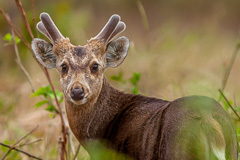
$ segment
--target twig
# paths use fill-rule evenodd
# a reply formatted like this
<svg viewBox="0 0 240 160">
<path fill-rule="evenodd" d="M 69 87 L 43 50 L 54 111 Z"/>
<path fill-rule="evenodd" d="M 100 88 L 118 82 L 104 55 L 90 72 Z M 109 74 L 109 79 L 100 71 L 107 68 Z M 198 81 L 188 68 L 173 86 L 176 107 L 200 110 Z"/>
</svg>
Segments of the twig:
<svg viewBox="0 0 240 160">
<path fill-rule="evenodd" d="M 69 132 L 69 125 L 66 123 L 65 122 L 66 126 L 68 139 L 68 142 L 70 146 L 69 149 L 70 147 L 69 151 L 71 148 L 73 155 L 75 155 L 76 151 L 74 146 L 72 138 L 72 134 L 70 130 Z M 64 117 L 64 121 L 66 121 L 65 115 Z M 77 159 L 78 158 L 74 159 L 77 160 Z"/>
<path fill-rule="evenodd" d="M 28 153 L 24 151 L 14 147 L 12 148 L 13 147 L 6 144 L 0 142 L 0 146 L 1 144 L 3 146 L 11 149 L 11 147 L 13 151 L 14 150 L 22 153 L 30 157 L 35 159 L 42 160 L 42 159 Z"/>
<path fill-rule="evenodd" d="M 66 153 L 66 158 L 67 156 L 66 146 L 67 142 L 67 133 L 66 128 L 63 117 L 63 113 L 60 105 L 56 95 L 55 89 L 50 78 L 49 72 L 48 72 L 46 68 L 44 68 L 46 72 L 45 71 L 46 75 L 46 76 L 49 82 L 54 95 L 57 106 L 60 114 L 61 124 L 63 139 L 63 143 L 60 143 L 63 145 L 61 149 L 63 150 L 60 150 Z M 61 159 L 63 158 L 64 159 L 62 156 Z M 65 154 L 60 154 L 63 155 Z"/>
<path fill-rule="evenodd" d="M 56 104 L 60 113 L 61 124 L 62 126 L 63 143 L 64 147 L 63 145 L 64 152 L 66 153 L 67 156 L 66 147 L 67 139 L 67 135 L 66 128 L 64 122 L 61 108 L 58 100 L 56 94 L 55 89 L 52 83 L 48 70 L 45 68 L 44 67 L 45 74 L 48 80 L 52 90 L 55 98 Z M 26 15 L 20 0 L 15 0 L 16 3 L 20 11 L 24 21 L 25 25 L 26 26 L 29 33 L 32 39 L 35 37 L 33 35 L 27 19 L 26 16 Z M 32 49 L 30 49 L 32 53 L 33 53 Z"/>
<path fill-rule="evenodd" d="M 16 62 L 19 66 L 20 68 L 26 76 L 32 88 L 32 92 L 35 92 L 35 90 L 31 79 L 28 72 L 27 71 L 23 65 L 20 58 L 18 49 L 15 39 L 15 35 L 13 29 L 11 29 L 13 39 L 13 43 L 15 51 L 16 57 L 17 57 Z"/>
<path fill-rule="evenodd" d="M 36 20 L 35 9 L 34 0 L 31 0 L 32 4 L 32 18 L 33 16 L 32 20 L 34 25 L 35 31 L 37 35 L 38 38 L 39 36 L 36 26 Z"/>
<path fill-rule="evenodd" d="M 233 53 L 228 67 L 227 68 L 223 79 L 222 86 L 221 90 L 224 91 L 225 88 L 230 74 L 232 68 L 235 61 L 235 60 L 240 48 L 240 44 L 237 44 Z"/>
<path fill-rule="evenodd" d="M 76 152 L 72 160 L 76 160 L 78 154 L 80 150 L 80 145 L 81 147 L 80 143 L 77 148 Z"/>
<path fill-rule="evenodd" d="M 220 88 L 219 91 L 222 96 L 230 107 L 238 118 L 240 121 L 240 117 L 235 110 L 228 100 Z"/>
<path fill-rule="evenodd" d="M 41 64 L 37 61 L 41 68 L 44 72 L 53 91 L 57 107 L 59 108 L 61 123 L 62 128 L 63 142 L 63 150 L 61 151 L 64 151 L 63 156 L 65 152 L 66 154 L 67 156 L 66 145 L 67 141 L 66 128 L 64 123 L 61 109 L 58 101 L 54 87 L 52 83 L 52 81 L 49 75 L 48 70 L 40 65 Z M 0 7 L 0 12 L 4 17 L 10 26 L 19 37 L 22 41 L 27 47 L 31 52 L 33 56 L 34 54 L 31 48 L 29 43 L 26 41 L 25 37 L 21 35 L 21 33 L 17 30 L 15 26 L 12 22 L 8 15 L 1 10 L 1 8 Z M 16 3 L 20 11 L 24 21 L 25 25 L 27 28 L 30 35 L 32 39 L 34 38 L 30 27 L 28 22 L 26 16 L 25 12 L 21 4 L 20 0 L 15 0 Z"/>
<path fill-rule="evenodd" d="M 4 160 L 11 150 L 16 147 L 16 145 L 22 141 L 24 139 L 35 131 L 38 127 L 38 124 L 35 128 L 21 138 L 15 143 L 11 146 L 13 147 L 10 147 L 6 154 L 0 159 L 3 160 Z"/>
<path fill-rule="evenodd" d="M 21 144 L 15 147 L 24 147 L 22 146 L 33 144 L 39 142 L 43 140 L 41 137 L 40 139 L 39 139 L 29 142 L 22 144 Z"/>
<path fill-rule="evenodd" d="M 60 159 L 63 160 L 64 160 L 64 155 L 65 151 L 64 153 L 64 147 L 63 149 L 64 145 L 64 140 L 63 142 L 62 137 L 59 137 L 58 144 L 59 142 L 60 154 Z M 67 158 L 68 158 L 65 154 L 67 160 Z"/>
<path fill-rule="evenodd" d="M 0 7 L 0 12 L 3 16 L 4 18 L 10 26 L 21 40 L 30 51 L 31 49 L 31 48 L 26 39 L 21 33 L 21 32 L 18 31 L 18 30 L 13 23 L 10 18 L 8 14 L 6 14 Z"/>
<path fill-rule="evenodd" d="M 23 8 L 22 4 L 20 0 L 15 0 L 17 6 L 20 11 L 21 14 L 25 25 L 27 29 L 29 34 L 30 34 L 31 38 L 34 39 L 34 37 L 31 29 L 28 21 L 26 17 L 26 14 Z"/>
<path fill-rule="evenodd" d="M 141 0 L 138 0 L 136 1 L 138 9 L 142 18 L 143 24 L 145 29 L 149 29 L 149 24 L 146 12 L 142 3 Z"/>
</svg>

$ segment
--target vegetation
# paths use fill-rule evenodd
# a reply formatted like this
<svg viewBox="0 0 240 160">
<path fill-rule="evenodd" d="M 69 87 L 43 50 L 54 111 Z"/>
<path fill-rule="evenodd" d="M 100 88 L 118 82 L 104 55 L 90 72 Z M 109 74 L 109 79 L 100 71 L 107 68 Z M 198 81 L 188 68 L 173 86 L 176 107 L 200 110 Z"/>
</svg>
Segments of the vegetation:
<svg viewBox="0 0 240 160">
<path fill-rule="evenodd" d="M 0 7 L 2 15 L 0 15 L 0 70 L 1 74 L 0 85 L 0 158 L 11 159 L 27 159 L 32 156 L 43 159 L 60 159 L 58 158 L 74 159 L 75 155 L 79 159 L 89 159 L 88 155 L 84 149 L 78 145 L 77 141 L 72 134 L 65 119 L 64 104 L 57 73 L 53 71 L 48 71 L 40 67 L 31 55 L 30 42 L 33 37 L 44 37 L 33 28 L 39 20 L 38 15 L 44 11 L 48 12 L 53 18 L 64 35 L 70 37 L 73 44 L 84 44 L 88 39 L 96 34 L 109 17 L 115 13 L 119 14 L 127 25 L 127 30 L 123 33 L 131 39 L 131 45 L 129 54 L 124 63 L 119 68 L 107 70 L 106 74 L 112 85 L 124 91 L 171 100 L 184 96 L 196 94 L 209 96 L 219 101 L 225 109 L 234 120 L 239 141 L 240 141 L 240 108 L 239 104 L 240 94 L 239 71 L 240 65 L 239 46 L 239 15 L 240 1 L 235 0 L 230 2 L 221 1 L 211 2 L 204 0 L 197 0 L 193 2 L 189 0 L 181 0 L 177 2 L 169 1 L 118 1 L 114 2 L 105 0 L 101 1 L 94 0 L 85 2 L 74 0 L 67 1 L 61 0 L 57 3 L 44 0 L 40 1 L 15 0 L 17 6 L 11 1 L 0 1 Z M 10 13 L 9 17 L 16 28 L 10 27 L 8 19 L 4 13 Z M 97 155 L 102 153 L 115 154 L 108 150 L 95 151 Z"/>
</svg>

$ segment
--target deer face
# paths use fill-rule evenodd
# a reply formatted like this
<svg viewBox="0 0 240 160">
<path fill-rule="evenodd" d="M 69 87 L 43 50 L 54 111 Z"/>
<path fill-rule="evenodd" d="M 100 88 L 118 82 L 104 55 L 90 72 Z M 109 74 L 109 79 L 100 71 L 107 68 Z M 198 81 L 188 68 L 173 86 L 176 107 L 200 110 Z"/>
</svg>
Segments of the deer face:
<svg viewBox="0 0 240 160">
<path fill-rule="evenodd" d="M 90 39 L 86 45 L 82 46 L 75 46 L 71 44 L 69 39 L 63 37 L 47 13 L 42 13 L 40 16 L 41 21 L 37 25 L 38 30 L 46 36 L 52 43 L 37 38 L 32 41 L 32 48 L 37 59 L 45 68 L 56 68 L 60 75 L 60 81 L 66 99 L 78 105 L 82 105 L 97 98 L 101 90 L 103 81 L 103 72 L 109 67 L 116 67 L 122 63 L 126 56 L 129 46 L 129 40 L 125 37 L 121 37 L 115 40 L 111 41 L 116 35 L 120 33 L 126 28 L 124 23 L 120 21 L 120 17 L 117 15 L 113 15 L 98 35 Z"/>
</svg>

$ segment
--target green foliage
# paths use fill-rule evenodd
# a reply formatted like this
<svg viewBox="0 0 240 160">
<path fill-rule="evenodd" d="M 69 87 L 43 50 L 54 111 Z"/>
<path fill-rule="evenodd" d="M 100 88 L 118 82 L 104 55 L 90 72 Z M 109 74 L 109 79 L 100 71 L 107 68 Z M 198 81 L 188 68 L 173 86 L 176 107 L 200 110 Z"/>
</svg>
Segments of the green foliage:
<svg viewBox="0 0 240 160">
<path fill-rule="evenodd" d="M 223 106 L 223 107 L 225 110 L 229 109 L 229 105 L 228 104 L 222 95 L 220 93 L 218 101 L 221 102 L 222 102 Z M 229 102 L 232 106 L 232 101 L 228 99 Z M 224 91 L 222 91 L 224 95 L 226 95 Z"/>
<path fill-rule="evenodd" d="M 43 98 L 44 99 L 40 101 L 35 104 L 35 107 L 38 108 L 46 104 L 47 104 L 47 107 L 44 109 L 50 112 L 50 117 L 52 117 L 54 118 L 56 114 L 60 113 L 59 112 L 56 106 L 53 102 L 55 101 L 55 97 L 50 85 L 43 87 L 41 87 L 30 96 L 33 97 L 37 97 L 42 96 Z M 63 101 L 63 93 L 57 90 L 55 90 L 56 95 L 59 102 L 60 103 L 64 102 Z"/>
<path fill-rule="evenodd" d="M 130 80 L 131 84 L 133 85 L 132 92 L 135 94 L 139 94 L 139 89 L 138 84 L 140 80 L 141 76 L 141 74 L 136 72 L 134 72 L 131 79 Z"/>
<path fill-rule="evenodd" d="M 91 159 L 100 160 L 106 159 L 117 160 L 132 160 L 131 158 L 118 152 L 116 152 L 116 151 L 106 147 L 107 146 L 103 145 L 103 144 L 102 140 L 101 142 L 95 140 L 91 140 L 93 141 L 87 143 L 86 145 L 87 149 L 91 152 L 89 153 L 93 153 L 95 154 L 91 154 Z"/>
<path fill-rule="evenodd" d="M 123 79 L 123 72 L 119 72 L 119 74 L 118 75 L 114 75 L 110 77 L 110 79 L 121 83 L 124 84 L 126 84 L 127 81 Z"/>
<path fill-rule="evenodd" d="M 126 86 L 128 81 L 131 85 L 132 89 L 131 88 L 132 93 L 137 94 L 139 94 L 139 89 L 138 84 L 140 80 L 141 76 L 141 73 L 134 72 L 132 76 L 129 80 L 125 80 L 123 77 L 123 72 L 119 72 L 119 74 L 118 75 L 114 75 L 110 77 L 110 79 L 120 83 Z"/>
<path fill-rule="evenodd" d="M 6 41 L 5 45 L 9 45 L 13 43 L 13 38 L 11 34 L 9 33 L 7 33 L 3 38 L 4 41 Z M 20 39 L 16 36 L 15 35 L 15 40 L 16 44 L 20 43 Z"/>
<path fill-rule="evenodd" d="M 6 158 L 6 159 L 13 160 L 13 159 L 16 160 L 21 160 L 22 158 L 19 153 L 20 152 L 17 152 L 13 150 L 11 150 L 8 154 Z M 0 154 L 2 152 L 4 154 L 8 152 L 9 148 L 8 148 L 4 146 L 0 145 Z M 7 139 L 3 141 L 3 143 L 11 146 L 11 142 L 10 144 L 9 139 L 8 141 Z"/>
</svg>

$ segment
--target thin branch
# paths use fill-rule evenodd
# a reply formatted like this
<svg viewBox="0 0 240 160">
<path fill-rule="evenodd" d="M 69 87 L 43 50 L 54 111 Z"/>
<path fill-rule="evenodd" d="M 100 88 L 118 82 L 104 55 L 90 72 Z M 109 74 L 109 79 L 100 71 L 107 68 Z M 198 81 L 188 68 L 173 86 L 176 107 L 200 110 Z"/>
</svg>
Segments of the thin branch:
<svg viewBox="0 0 240 160">
<path fill-rule="evenodd" d="M 22 153 L 28 156 L 29 157 L 39 160 L 43 160 L 42 159 L 35 156 L 24 151 L 14 147 L 12 148 L 13 147 L 6 144 L 0 142 L 0 146 L 1 144 L 3 146 L 11 149 L 11 147 L 13 151 L 14 150 L 18 152 Z"/>
<path fill-rule="evenodd" d="M 136 1 L 138 9 L 140 13 L 144 27 L 145 29 L 149 29 L 149 24 L 146 12 L 144 7 L 141 1 L 142 0 L 138 0 Z"/>
<path fill-rule="evenodd" d="M 15 143 L 11 146 L 13 147 L 10 147 L 6 154 L 0 159 L 3 160 L 4 160 L 11 150 L 16 147 L 17 143 L 18 144 L 24 139 L 35 131 L 38 127 L 38 124 L 35 128 L 21 138 Z"/>
<path fill-rule="evenodd" d="M 0 12 L 3 16 L 9 25 L 11 29 L 13 29 L 16 34 L 24 44 L 29 50 L 32 54 L 33 58 L 34 56 L 33 50 L 32 50 L 30 45 L 27 41 L 25 37 L 21 34 L 13 23 L 9 16 L 0 8 Z M 34 58 L 35 60 L 39 65 L 44 72 L 45 74 L 45 71 L 41 64 Z"/>
<path fill-rule="evenodd" d="M 230 107 L 238 118 L 240 121 L 240 117 L 235 110 L 228 100 L 220 88 L 219 91 L 222 96 Z"/>
<path fill-rule="evenodd" d="M 223 79 L 221 91 L 222 90 L 223 92 L 225 88 L 229 77 L 231 71 L 237 55 L 239 51 L 240 47 L 240 44 L 237 44 L 233 53 L 228 67 L 227 68 Z"/>
<path fill-rule="evenodd" d="M 72 134 L 70 130 L 69 132 L 69 125 L 66 124 L 68 123 L 65 123 L 66 125 L 68 140 L 68 142 L 70 146 L 69 149 L 70 147 L 69 151 L 71 148 L 71 150 L 73 154 L 74 156 L 76 152 L 76 151 L 74 146 L 72 138 Z M 66 121 L 65 115 L 64 117 L 64 121 Z M 78 158 L 74 159 L 77 160 L 77 159 Z"/>
<path fill-rule="evenodd" d="M 60 113 L 61 124 L 62 126 L 63 142 L 63 147 L 64 151 L 66 154 L 67 155 L 66 147 L 67 139 L 67 135 L 66 128 L 64 122 L 61 108 L 58 100 L 56 94 L 55 89 L 52 83 L 48 70 L 45 68 L 44 67 L 45 73 L 45 74 L 48 80 L 52 90 L 55 98 L 56 104 Z M 34 38 L 33 34 L 27 19 L 26 16 L 26 15 L 20 0 L 15 0 L 16 3 L 20 11 L 24 21 L 25 25 L 26 26 L 29 33 L 32 39 Z M 30 48 L 31 52 L 33 52 L 32 49 L 31 50 Z"/>
<path fill-rule="evenodd" d="M 36 21 L 35 8 L 34 0 L 31 0 L 32 4 L 32 18 L 33 16 L 32 20 L 34 25 L 35 31 L 37 35 L 38 38 L 39 36 L 39 35 L 38 31 L 36 27 Z"/>
<path fill-rule="evenodd" d="M 60 144 L 64 145 L 62 147 L 62 152 L 63 150 L 66 154 L 66 158 L 67 156 L 66 146 L 67 142 L 67 135 L 66 126 L 64 122 L 63 115 L 63 113 L 60 105 L 56 95 L 55 89 L 50 78 L 49 72 L 48 72 L 46 68 L 44 68 L 46 72 L 45 71 L 46 75 L 46 76 L 49 82 L 55 98 L 56 104 L 58 108 L 61 121 L 61 125 L 63 137 L 63 143 Z"/>
<path fill-rule="evenodd" d="M 22 33 L 18 31 L 18 30 L 13 23 L 10 18 L 8 14 L 6 14 L 0 7 L 0 12 L 3 16 L 4 18 L 10 26 L 21 40 L 30 51 L 31 49 L 31 48 L 25 37 L 21 34 Z"/>
<path fill-rule="evenodd" d="M 26 76 L 32 88 L 32 92 L 35 92 L 35 90 L 31 79 L 28 72 L 27 71 L 23 65 L 20 58 L 18 49 L 15 39 L 15 35 L 13 29 L 11 29 L 13 39 L 13 43 L 15 51 L 16 57 L 17 57 L 16 61 L 20 68 Z"/>
<path fill-rule="evenodd" d="M 72 160 L 76 160 L 77 158 L 77 156 L 80 150 L 80 145 L 81 147 L 80 143 L 77 148 L 76 152 Z"/>
<path fill-rule="evenodd" d="M 60 159 L 63 160 L 64 160 L 64 155 L 65 151 L 64 153 L 65 148 L 63 148 L 65 145 L 63 139 L 62 141 L 62 137 L 59 137 L 58 141 L 60 150 Z M 66 157 L 66 159 L 68 159 L 67 154 L 65 155 Z"/>
<path fill-rule="evenodd" d="M 57 107 L 59 108 L 61 123 L 62 128 L 63 144 L 63 150 L 66 154 L 67 156 L 66 145 L 67 141 L 66 128 L 64 123 L 63 118 L 62 112 L 57 98 L 55 90 L 50 77 L 47 69 L 41 66 L 39 62 L 37 61 L 41 68 L 44 72 L 53 91 Z M 29 43 L 25 40 L 25 37 L 21 35 L 21 34 L 16 28 L 7 14 L 4 13 L 0 7 L 0 12 L 4 17 L 10 26 L 19 37 L 22 41 L 27 47 L 31 52 L 33 56 L 34 54 Z M 30 27 L 28 22 L 26 16 L 25 12 L 21 4 L 20 0 L 15 0 L 16 3 L 20 11 L 23 18 L 25 24 L 32 39 L 34 38 Z"/>
<path fill-rule="evenodd" d="M 29 34 L 30 34 L 31 38 L 34 39 L 34 37 L 31 29 L 28 21 L 26 17 L 26 14 L 23 8 L 22 4 L 20 0 L 15 0 L 17 6 L 21 14 L 25 25 L 27 29 Z"/>
<path fill-rule="evenodd" d="M 43 140 L 41 137 L 40 139 L 39 139 L 29 142 L 22 144 L 21 144 L 15 147 L 24 147 L 22 146 L 33 144 L 39 142 Z"/>
</svg>

